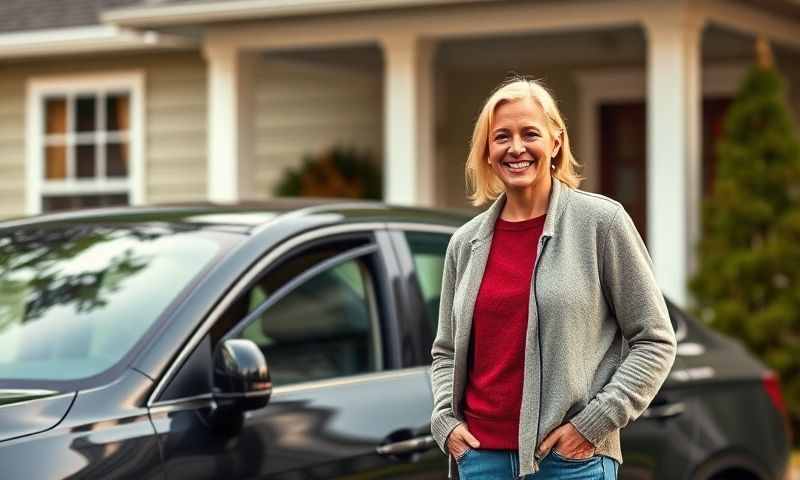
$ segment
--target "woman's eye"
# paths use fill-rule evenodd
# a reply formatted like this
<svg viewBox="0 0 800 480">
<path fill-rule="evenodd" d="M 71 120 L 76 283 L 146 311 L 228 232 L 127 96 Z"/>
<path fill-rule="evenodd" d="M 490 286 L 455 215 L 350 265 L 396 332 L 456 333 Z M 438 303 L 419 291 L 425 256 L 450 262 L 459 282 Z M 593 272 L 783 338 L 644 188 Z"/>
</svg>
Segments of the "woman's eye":
<svg viewBox="0 0 800 480">
<path fill-rule="evenodd" d="M 503 141 L 507 139 L 507 135 L 503 134 L 501 134 L 496 136 L 495 137 L 495 141 Z"/>
<path fill-rule="evenodd" d="M 526 138 L 529 138 L 534 139 L 539 137 L 538 133 L 534 132 L 530 132 L 526 133 Z"/>
</svg>

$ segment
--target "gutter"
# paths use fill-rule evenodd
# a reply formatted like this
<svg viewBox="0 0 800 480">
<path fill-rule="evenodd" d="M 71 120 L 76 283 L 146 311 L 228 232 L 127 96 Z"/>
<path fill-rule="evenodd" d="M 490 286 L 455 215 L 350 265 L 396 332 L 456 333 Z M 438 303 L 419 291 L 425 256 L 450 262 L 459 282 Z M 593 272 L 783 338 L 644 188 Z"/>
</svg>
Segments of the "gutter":
<svg viewBox="0 0 800 480">
<path fill-rule="evenodd" d="M 100 15 L 101 22 L 128 27 L 158 27 L 227 21 L 259 19 L 367 11 L 383 10 L 396 8 L 425 7 L 494 1 L 497 0 L 232 0 L 224 1 L 141 7 L 127 7 L 108 10 Z"/>
<path fill-rule="evenodd" d="M 108 51 L 141 50 L 149 50 L 165 48 L 198 48 L 198 42 L 186 38 L 150 31 L 136 31 L 113 25 L 95 25 L 91 26 L 57 29 L 53 29 L 4 34 L 0 34 L 0 59 L 36 57 L 69 54 L 92 53 Z"/>
</svg>

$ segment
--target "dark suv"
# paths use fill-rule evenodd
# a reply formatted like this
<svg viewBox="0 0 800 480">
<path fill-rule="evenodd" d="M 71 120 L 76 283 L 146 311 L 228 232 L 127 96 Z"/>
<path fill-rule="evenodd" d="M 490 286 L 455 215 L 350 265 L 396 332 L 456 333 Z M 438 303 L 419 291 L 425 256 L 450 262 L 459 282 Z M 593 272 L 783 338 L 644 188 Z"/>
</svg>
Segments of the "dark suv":
<svg viewBox="0 0 800 480">
<path fill-rule="evenodd" d="M 173 479 L 180 478 L 360 478 L 446 478 L 447 462 L 430 437 L 431 390 L 429 376 L 430 350 L 436 326 L 443 258 L 450 234 L 469 217 L 462 213 L 391 207 L 379 203 L 294 201 L 232 207 L 204 205 L 103 210 L 43 216 L 0 224 L 0 477 L 6 479 L 99 478 Z M 789 456 L 788 429 L 777 378 L 734 341 L 711 332 L 670 303 L 669 308 L 679 340 L 678 355 L 669 379 L 644 415 L 623 430 L 621 479 L 781 479 Z"/>
</svg>

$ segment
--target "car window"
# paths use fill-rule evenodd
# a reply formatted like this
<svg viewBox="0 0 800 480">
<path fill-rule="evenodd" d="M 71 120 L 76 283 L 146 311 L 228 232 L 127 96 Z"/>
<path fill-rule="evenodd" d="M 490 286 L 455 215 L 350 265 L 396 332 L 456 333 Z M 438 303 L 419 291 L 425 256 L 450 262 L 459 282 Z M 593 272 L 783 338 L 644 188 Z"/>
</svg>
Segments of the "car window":
<svg viewBox="0 0 800 480">
<path fill-rule="evenodd" d="M 377 371 L 382 369 L 382 350 L 377 292 L 371 254 L 338 260 L 349 251 L 340 245 L 328 245 L 301 252 L 267 272 L 242 298 L 232 315 L 242 321 L 232 331 L 234 337 L 252 340 L 260 347 L 268 363 L 273 383 L 276 387 L 304 382 Z"/>
<path fill-rule="evenodd" d="M 418 284 L 425 308 L 427 318 L 432 328 L 431 332 L 436 332 L 437 329 L 442 277 L 445 255 L 450 236 L 448 234 L 424 232 L 405 232 L 406 239 L 413 258 Z"/>
<path fill-rule="evenodd" d="M 109 369 L 121 359 L 221 250 L 221 245 L 200 232 L 163 226 L 112 226 L 66 225 L 43 227 L 25 227 L 0 233 L 0 379 L 69 381 L 87 378 Z"/>
</svg>

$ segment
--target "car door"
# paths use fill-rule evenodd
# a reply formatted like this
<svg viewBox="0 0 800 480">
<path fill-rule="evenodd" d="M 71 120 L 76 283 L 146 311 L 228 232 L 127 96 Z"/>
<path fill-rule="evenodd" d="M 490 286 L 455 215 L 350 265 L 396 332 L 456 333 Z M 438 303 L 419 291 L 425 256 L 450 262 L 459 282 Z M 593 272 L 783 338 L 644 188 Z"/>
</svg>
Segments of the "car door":
<svg viewBox="0 0 800 480">
<path fill-rule="evenodd" d="M 307 233 L 276 249 L 282 253 L 252 274 L 254 280 L 238 292 L 231 292 L 232 299 L 205 336 L 150 411 L 160 437 L 167 478 L 340 478 L 356 474 L 361 478 L 422 478 L 418 452 L 433 446 L 429 434 L 430 402 L 419 402 L 417 391 L 429 388 L 425 367 L 403 368 L 392 279 L 398 273 L 386 232 L 379 228 L 339 226 Z M 227 337 L 252 340 L 264 353 L 274 386 L 270 402 L 264 408 L 233 415 L 221 415 L 215 406 L 208 378 L 214 346 Z"/>
<path fill-rule="evenodd" d="M 456 227 L 452 226 L 429 224 L 390 224 L 391 237 L 398 260 L 398 264 L 403 280 L 402 286 L 398 286 L 398 292 L 404 299 L 403 304 L 404 312 L 401 316 L 401 329 L 406 328 L 414 333 L 413 343 L 419 352 L 419 363 L 426 367 L 428 384 L 430 383 L 431 347 L 437 328 L 442 276 L 446 251 L 449 240 Z M 432 466 L 439 476 L 446 477 L 448 473 L 448 458 L 438 447 L 424 454 L 425 461 Z M 429 385 L 426 397 L 432 411 L 432 392 Z"/>
</svg>

